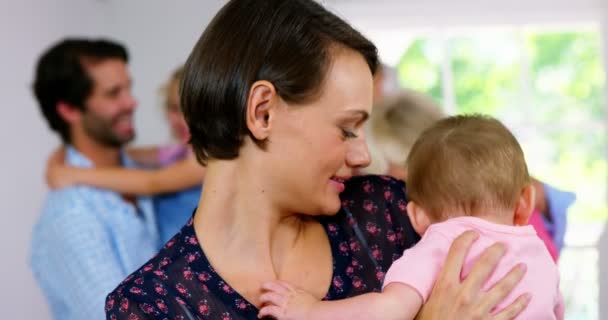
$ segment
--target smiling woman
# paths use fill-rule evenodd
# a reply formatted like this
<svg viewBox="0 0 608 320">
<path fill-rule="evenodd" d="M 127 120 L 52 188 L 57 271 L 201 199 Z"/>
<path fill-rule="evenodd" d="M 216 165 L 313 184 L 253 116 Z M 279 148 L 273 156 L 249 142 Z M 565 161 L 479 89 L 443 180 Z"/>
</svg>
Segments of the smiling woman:
<svg viewBox="0 0 608 320">
<path fill-rule="evenodd" d="M 370 163 L 362 125 L 371 112 L 373 77 L 377 64 L 376 47 L 345 22 L 312 0 L 232 0 L 223 7 L 203 33 L 188 59 L 182 84 L 182 108 L 192 136 L 191 142 L 198 159 L 207 166 L 204 191 L 194 217 L 152 260 L 130 276 L 108 296 L 106 305 L 107 319 L 161 319 L 165 318 L 206 319 L 258 319 L 263 283 L 270 280 L 286 280 L 320 298 L 335 300 L 379 290 L 389 265 L 418 240 L 404 211 L 406 202 L 403 183 L 382 176 L 351 177 L 354 172 Z M 489 292 L 480 292 L 480 285 L 494 267 L 502 252 L 498 245 L 486 251 L 465 281 L 460 282 L 461 261 L 474 237 L 468 233 L 458 239 L 446 262 L 445 273 L 437 282 L 442 289 L 432 294 L 421 314 L 421 319 L 465 319 L 480 314 L 491 319 L 511 319 L 525 306 L 523 297 L 498 314 L 490 316 L 493 306 L 511 291 L 522 274 L 520 269 L 511 272 Z"/>
</svg>

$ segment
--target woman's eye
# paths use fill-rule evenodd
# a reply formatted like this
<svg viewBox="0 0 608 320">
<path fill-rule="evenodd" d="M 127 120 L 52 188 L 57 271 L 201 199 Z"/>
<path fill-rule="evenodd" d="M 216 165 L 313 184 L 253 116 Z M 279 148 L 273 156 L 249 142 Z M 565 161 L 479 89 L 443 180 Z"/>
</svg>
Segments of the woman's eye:
<svg viewBox="0 0 608 320">
<path fill-rule="evenodd" d="M 358 137 L 354 132 L 341 128 L 342 134 L 344 138 L 356 138 Z"/>
</svg>

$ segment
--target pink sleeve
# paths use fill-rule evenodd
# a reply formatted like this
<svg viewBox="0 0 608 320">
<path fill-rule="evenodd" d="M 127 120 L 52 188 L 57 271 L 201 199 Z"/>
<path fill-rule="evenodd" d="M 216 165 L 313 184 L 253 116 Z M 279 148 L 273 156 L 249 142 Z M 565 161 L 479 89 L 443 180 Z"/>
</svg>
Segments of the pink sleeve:
<svg viewBox="0 0 608 320">
<path fill-rule="evenodd" d="M 432 290 L 434 284 L 443 264 L 451 243 L 448 239 L 440 233 L 432 230 L 434 229 L 430 227 L 420 241 L 413 247 L 405 251 L 402 257 L 395 261 L 388 270 L 383 285 L 384 289 L 389 283 L 396 282 L 408 285 L 417 291 L 425 303 Z"/>
</svg>

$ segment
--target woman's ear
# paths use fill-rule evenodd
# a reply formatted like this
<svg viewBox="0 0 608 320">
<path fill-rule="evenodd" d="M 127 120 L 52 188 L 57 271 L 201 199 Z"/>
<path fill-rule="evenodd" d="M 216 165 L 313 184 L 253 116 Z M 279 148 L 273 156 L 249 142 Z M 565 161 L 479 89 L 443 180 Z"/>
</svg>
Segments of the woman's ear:
<svg viewBox="0 0 608 320">
<path fill-rule="evenodd" d="M 254 138 L 259 141 L 263 141 L 267 139 L 270 133 L 276 109 L 275 107 L 278 97 L 276 90 L 273 84 L 264 80 L 256 81 L 251 87 L 247 103 L 246 116 L 246 123 L 249 130 Z"/>
<path fill-rule="evenodd" d="M 535 190 L 534 185 L 530 184 L 523 188 L 515 208 L 513 224 L 521 226 L 528 224 L 528 220 L 533 211 L 535 207 Z"/>
<path fill-rule="evenodd" d="M 419 206 L 414 202 L 410 201 L 407 205 L 407 213 L 411 223 L 415 231 L 421 236 L 425 233 L 427 229 L 430 225 L 430 220 L 424 209 Z"/>
</svg>

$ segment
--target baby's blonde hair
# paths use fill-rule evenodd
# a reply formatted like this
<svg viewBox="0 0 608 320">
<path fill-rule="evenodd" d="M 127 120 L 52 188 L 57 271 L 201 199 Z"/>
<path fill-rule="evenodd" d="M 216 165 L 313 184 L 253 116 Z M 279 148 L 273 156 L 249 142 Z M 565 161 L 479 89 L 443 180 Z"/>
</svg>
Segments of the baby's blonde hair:
<svg viewBox="0 0 608 320">
<path fill-rule="evenodd" d="M 463 212 L 467 215 L 474 216 L 484 215 L 490 211 L 515 208 L 523 188 L 531 182 L 522 149 L 516 139 L 506 127 L 496 119 L 480 115 L 461 115 L 451 117 L 438 121 L 435 125 L 424 131 L 414 145 L 407 159 L 408 177 L 406 192 L 409 199 L 425 209 L 431 220 L 440 221 L 449 217 L 450 212 Z"/>
</svg>

